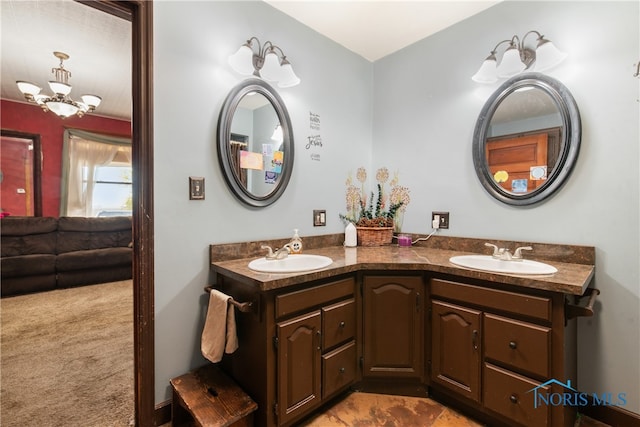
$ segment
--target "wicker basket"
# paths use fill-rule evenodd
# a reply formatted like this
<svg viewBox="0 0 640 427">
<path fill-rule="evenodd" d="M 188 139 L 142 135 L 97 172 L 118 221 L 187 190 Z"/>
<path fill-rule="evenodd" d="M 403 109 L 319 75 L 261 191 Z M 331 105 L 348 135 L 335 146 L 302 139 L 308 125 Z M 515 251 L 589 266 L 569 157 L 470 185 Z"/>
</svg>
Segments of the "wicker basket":
<svg viewBox="0 0 640 427">
<path fill-rule="evenodd" d="M 393 227 L 356 227 L 357 235 L 358 245 L 363 246 L 378 246 L 390 244 L 392 243 L 393 233 Z"/>
</svg>

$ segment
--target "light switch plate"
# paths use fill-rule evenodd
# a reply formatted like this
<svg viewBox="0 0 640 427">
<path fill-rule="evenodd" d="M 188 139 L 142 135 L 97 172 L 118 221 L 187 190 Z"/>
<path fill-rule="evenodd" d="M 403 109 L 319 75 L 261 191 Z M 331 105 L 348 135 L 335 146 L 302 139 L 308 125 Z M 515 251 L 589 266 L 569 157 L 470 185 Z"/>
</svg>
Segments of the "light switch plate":
<svg viewBox="0 0 640 427">
<path fill-rule="evenodd" d="M 205 196 L 204 187 L 204 177 L 189 177 L 189 196 L 190 200 L 204 200 Z"/>
</svg>

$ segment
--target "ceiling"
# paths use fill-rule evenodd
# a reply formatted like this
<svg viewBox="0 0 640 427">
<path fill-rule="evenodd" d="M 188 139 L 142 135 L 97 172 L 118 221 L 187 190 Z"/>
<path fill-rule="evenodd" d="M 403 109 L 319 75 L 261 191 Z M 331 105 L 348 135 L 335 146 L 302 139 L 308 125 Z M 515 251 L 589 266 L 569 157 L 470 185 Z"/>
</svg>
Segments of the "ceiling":
<svg viewBox="0 0 640 427">
<path fill-rule="evenodd" d="M 493 6 L 501 1 L 470 0 L 466 1 L 456 0 L 355 0 L 351 1 L 309 0 L 288 1 L 274 0 L 263 0 L 274 7 L 359 55 L 372 62 L 403 48 Z"/>
<path fill-rule="evenodd" d="M 58 61 L 53 55 L 53 51 L 62 51 L 70 56 L 64 67 L 71 72 L 72 98 L 77 99 L 84 94 L 96 94 L 104 99 L 94 114 L 128 120 L 131 116 L 131 27 L 129 22 L 71 0 L 38 1 L 2 0 L 0 4 L 1 16 L 1 98 L 19 101 L 26 101 L 15 85 L 16 80 L 25 80 L 36 84 L 48 92 L 47 81 L 52 78 L 51 69 L 58 66 Z M 474 1 L 443 0 L 437 1 L 362 0 L 348 1 L 291 1 L 263 0 L 274 7 L 370 61 L 379 59 L 479 12 L 499 2 L 478 0 Z"/>
</svg>

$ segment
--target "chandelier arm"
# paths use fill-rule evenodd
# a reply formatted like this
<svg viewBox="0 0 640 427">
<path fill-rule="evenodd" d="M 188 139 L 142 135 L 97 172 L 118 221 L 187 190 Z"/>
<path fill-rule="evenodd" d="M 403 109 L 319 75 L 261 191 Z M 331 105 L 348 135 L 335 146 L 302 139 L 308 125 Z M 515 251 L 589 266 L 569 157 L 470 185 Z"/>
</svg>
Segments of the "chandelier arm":
<svg viewBox="0 0 640 427">
<path fill-rule="evenodd" d="M 246 45 L 252 49 L 253 51 L 254 46 L 253 41 L 255 41 L 256 42 L 258 46 L 258 50 L 260 50 L 260 46 L 261 46 L 260 42 L 258 38 L 254 36 L 251 37 L 251 38 L 246 41 Z"/>
<path fill-rule="evenodd" d="M 264 44 L 260 49 L 260 51 L 259 55 L 264 59 L 269 51 L 274 49 L 273 48 L 274 46 L 272 42 L 268 41 L 267 40 Z"/>
<path fill-rule="evenodd" d="M 277 50 L 280 54 L 280 58 L 281 60 L 285 58 L 286 56 L 283 51 L 279 46 L 275 45 L 272 44 L 270 50 L 274 52 Z"/>
<path fill-rule="evenodd" d="M 497 44 L 496 45 L 491 52 L 493 54 L 497 53 L 497 50 L 502 44 L 507 43 L 512 43 L 513 39 L 508 39 L 501 41 Z"/>
<path fill-rule="evenodd" d="M 537 39 L 544 37 L 541 33 L 535 30 L 530 30 L 523 36 L 521 44 L 521 50 L 524 49 L 524 42 L 528 35 L 533 34 L 537 35 Z"/>
</svg>

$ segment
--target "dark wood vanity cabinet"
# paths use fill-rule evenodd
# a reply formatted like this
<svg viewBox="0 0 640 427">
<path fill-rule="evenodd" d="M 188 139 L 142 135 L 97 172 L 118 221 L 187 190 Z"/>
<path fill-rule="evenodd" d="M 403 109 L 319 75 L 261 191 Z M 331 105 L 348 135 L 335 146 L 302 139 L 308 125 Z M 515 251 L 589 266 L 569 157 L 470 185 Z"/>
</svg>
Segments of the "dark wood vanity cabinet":
<svg viewBox="0 0 640 427">
<path fill-rule="evenodd" d="M 356 314 L 354 294 L 354 279 L 350 278 L 276 296 L 275 301 L 277 323 L 275 336 L 277 359 L 277 412 L 279 425 L 286 425 L 306 414 L 324 400 L 343 390 L 355 380 L 357 367 L 355 339 L 356 323 Z M 291 318 L 289 313 L 304 311 L 311 310 Z"/>
<path fill-rule="evenodd" d="M 224 356 L 222 366 L 252 398 L 259 405 L 255 415 L 255 425 L 269 427 L 294 425 L 327 400 L 348 388 L 357 379 L 358 355 L 356 343 L 356 333 L 358 322 L 356 316 L 356 282 L 353 274 L 330 280 L 311 282 L 297 287 L 265 292 L 257 291 L 254 286 L 225 276 L 219 276 L 218 288 L 239 301 L 252 301 L 254 310 L 249 313 L 238 313 L 236 317 L 239 345 L 238 351 Z"/>
<path fill-rule="evenodd" d="M 481 331 L 482 315 L 480 311 L 433 299 L 431 303 L 431 380 L 436 383 L 453 391 L 458 394 L 476 402 L 480 401 L 481 357 Z"/>
<path fill-rule="evenodd" d="M 535 393 L 564 392 L 552 379 L 564 383 L 568 380 L 575 380 L 575 325 L 565 324 L 564 295 L 537 291 L 518 292 L 466 283 L 434 278 L 430 282 L 430 321 L 431 325 L 430 368 L 431 386 L 435 393 L 441 392 L 490 417 L 496 417 L 504 425 L 539 426 L 572 426 L 575 419 L 575 412 L 568 406 L 534 405 Z"/>
<path fill-rule="evenodd" d="M 217 287 L 237 300 L 252 302 L 252 312 L 236 314 L 239 345 L 238 351 L 223 358 L 222 366 L 259 406 L 255 414 L 255 426 L 294 426 L 331 399 L 354 385 L 364 391 L 419 396 L 429 393 L 434 399 L 456 406 L 489 425 L 570 427 L 575 419 L 575 410 L 570 407 L 534 405 L 534 389 L 540 392 L 564 393 L 562 384 L 569 380 L 576 386 L 576 320 L 566 320 L 565 294 L 437 273 L 368 271 L 342 275 L 266 291 L 258 290 L 254 284 L 219 274 Z"/>
<path fill-rule="evenodd" d="M 362 298 L 363 310 L 363 380 L 372 379 L 415 379 L 423 382 L 424 378 L 424 285 L 423 276 L 381 276 L 365 275 L 363 279 L 363 294 Z"/>
</svg>

